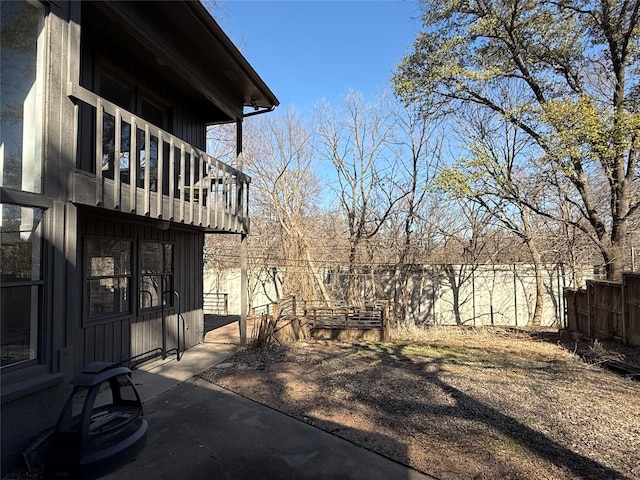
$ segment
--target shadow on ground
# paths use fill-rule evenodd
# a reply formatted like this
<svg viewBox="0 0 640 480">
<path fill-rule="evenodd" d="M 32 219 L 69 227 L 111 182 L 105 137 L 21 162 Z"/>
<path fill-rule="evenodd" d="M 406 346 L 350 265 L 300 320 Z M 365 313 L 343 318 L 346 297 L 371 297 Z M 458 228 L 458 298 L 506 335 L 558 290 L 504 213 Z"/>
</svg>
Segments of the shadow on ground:
<svg viewBox="0 0 640 480">
<path fill-rule="evenodd" d="M 230 374 L 252 384 L 251 396 L 278 410 L 421 471 L 426 474 L 446 478 L 492 479 L 497 478 L 577 478 L 587 480 L 613 479 L 632 480 L 630 476 L 574 450 L 502 410 L 481 401 L 449 381 L 453 375 L 451 367 L 462 361 L 462 353 L 453 348 L 448 351 L 440 350 L 441 357 L 429 357 L 416 361 L 403 353 L 403 345 L 338 345 L 332 351 L 308 360 L 298 358 L 294 361 L 276 353 L 263 361 L 258 354 L 240 370 L 230 369 Z M 530 369 L 541 376 L 564 367 L 555 364 L 541 365 L 527 358 L 519 363 L 505 356 L 505 370 Z M 212 369 L 203 374 L 203 378 L 240 392 L 224 373 Z M 465 351 L 464 355 L 478 363 L 479 373 L 485 367 L 480 353 Z M 393 438 L 384 433 L 394 429 L 399 418 L 410 418 L 399 427 L 407 427 Z M 359 423 L 348 425 L 351 413 L 360 415 Z M 492 443 L 505 452 L 494 452 L 486 446 Z M 298 354 L 313 357 L 313 348 Z M 290 379 L 312 378 L 299 382 L 294 387 Z M 464 462 L 476 462 L 472 468 L 463 467 Z M 331 362 L 337 362 L 340 368 L 330 369 Z M 369 423 L 367 429 L 352 427 Z M 321 402 L 322 396 L 331 397 L 328 402 Z M 345 424 L 335 421 L 341 414 Z M 422 455 L 419 463 L 411 456 Z M 271 372 L 270 363 L 278 364 Z"/>
<path fill-rule="evenodd" d="M 160 478 L 187 478 L 191 480 L 227 479 L 232 480 L 269 480 L 274 479 L 297 480 L 385 480 L 389 479 L 408 480 L 421 480 L 429 478 L 382 457 L 258 403 L 227 391 L 196 377 L 145 405 L 145 416 L 149 423 L 148 444 L 135 461 L 104 478 L 110 480 L 156 480 Z"/>
<path fill-rule="evenodd" d="M 211 331 L 216 329 L 241 320 L 239 315 L 220 315 L 206 314 L 204 317 L 204 336 Z"/>
</svg>

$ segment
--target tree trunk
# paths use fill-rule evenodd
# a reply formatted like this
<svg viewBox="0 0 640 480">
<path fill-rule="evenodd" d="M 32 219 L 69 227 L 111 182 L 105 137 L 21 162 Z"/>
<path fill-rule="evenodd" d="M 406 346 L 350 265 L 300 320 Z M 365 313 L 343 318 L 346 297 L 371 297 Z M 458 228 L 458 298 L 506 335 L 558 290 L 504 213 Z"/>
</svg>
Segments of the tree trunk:
<svg viewBox="0 0 640 480">
<path fill-rule="evenodd" d="M 357 296 L 356 288 L 357 282 L 355 281 L 356 269 L 355 260 L 356 262 L 356 245 L 352 243 L 349 254 L 348 286 L 347 291 L 347 297 L 346 299 L 348 304 L 351 305 L 354 301 Z"/>
<path fill-rule="evenodd" d="M 625 263 L 624 259 L 626 252 L 627 231 L 628 229 L 626 221 L 620 221 L 613 225 L 612 231 L 610 247 L 606 249 L 603 249 L 603 257 L 605 261 L 605 269 L 607 277 L 607 280 L 616 281 L 621 281 Z"/>
<path fill-rule="evenodd" d="M 541 256 L 534 242 L 531 241 L 527 242 L 529 250 L 530 250 L 534 264 L 535 277 L 536 283 L 536 300 L 533 315 L 528 322 L 528 326 L 539 327 L 541 326 L 541 321 L 543 313 L 544 301 L 544 283 Z"/>
<path fill-rule="evenodd" d="M 404 324 L 404 320 L 401 316 L 402 287 L 401 285 L 402 269 L 400 262 L 399 261 L 395 266 L 392 281 L 393 288 L 391 297 L 392 303 L 393 318 L 392 321 L 397 325 Z"/>
<path fill-rule="evenodd" d="M 457 280 L 455 271 L 453 265 L 448 264 L 443 266 L 448 279 L 451 288 L 453 300 L 452 305 L 455 320 L 457 326 L 462 326 L 463 324 L 461 317 L 460 310 L 460 286 Z"/>
<path fill-rule="evenodd" d="M 543 313 L 544 299 L 544 285 L 542 263 L 542 259 L 533 236 L 533 230 L 529 221 L 529 217 L 526 210 L 521 209 L 521 217 L 525 235 L 524 239 L 531 255 L 534 266 L 536 285 L 536 298 L 533 316 L 529 319 L 528 326 L 540 327 Z"/>
</svg>

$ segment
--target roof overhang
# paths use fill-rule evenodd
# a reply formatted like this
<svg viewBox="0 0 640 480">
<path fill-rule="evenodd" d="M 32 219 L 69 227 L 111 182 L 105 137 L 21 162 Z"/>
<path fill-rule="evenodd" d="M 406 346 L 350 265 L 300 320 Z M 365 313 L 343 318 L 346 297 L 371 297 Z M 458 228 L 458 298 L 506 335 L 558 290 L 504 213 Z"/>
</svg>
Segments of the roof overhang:
<svg viewBox="0 0 640 480">
<path fill-rule="evenodd" d="M 150 1 L 128 2 L 110 1 L 93 3 L 98 9 L 112 19 L 133 38 L 139 42 L 138 49 L 142 48 L 146 53 L 137 52 L 137 56 L 144 55 L 150 58 L 143 59 L 170 70 L 176 82 L 186 83 L 228 116 L 228 119 L 211 119 L 212 122 L 234 121 L 245 116 L 245 109 L 249 109 L 249 114 L 271 110 L 280 104 L 277 98 L 216 22 L 204 6 L 198 1 Z"/>
</svg>

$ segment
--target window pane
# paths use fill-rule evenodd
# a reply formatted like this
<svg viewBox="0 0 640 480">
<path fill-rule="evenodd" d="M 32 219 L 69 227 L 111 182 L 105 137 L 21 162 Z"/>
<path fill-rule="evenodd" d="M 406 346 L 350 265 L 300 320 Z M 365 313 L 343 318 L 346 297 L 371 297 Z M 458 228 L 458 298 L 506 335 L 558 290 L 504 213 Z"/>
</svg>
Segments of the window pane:
<svg viewBox="0 0 640 480">
<path fill-rule="evenodd" d="M 158 159 L 158 138 L 153 135 L 149 135 L 149 152 L 146 152 L 146 135 L 145 131 L 141 129 L 137 129 L 137 143 L 139 151 L 138 154 L 138 179 L 137 186 L 141 188 L 145 187 L 146 169 L 147 159 L 149 162 L 149 180 L 151 191 L 157 191 Z"/>
<path fill-rule="evenodd" d="M 105 256 L 103 257 L 94 257 L 90 259 L 91 263 L 90 276 L 115 276 L 115 267 L 114 258 L 110 256 Z"/>
<path fill-rule="evenodd" d="M 131 275 L 131 242 L 127 241 L 93 238 L 88 237 L 86 241 L 85 270 L 88 277 L 108 276 Z"/>
<path fill-rule="evenodd" d="M 114 179 L 113 173 L 114 153 L 117 147 L 115 141 L 115 117 L 105 112 L 103 114 L 103 130 L 102 147 L 103 151 L 102 160 L 102 174 L 105 178 Z"/>
<path fill-rule="evenodd" d="M 156 307 L 161 305 L 161 301 L 163 289 L 162 275 L 143 275 L 140 280 L 140 309 Z"/>
<path fill-rule="evenodd" d="M 131 125 L 122 119 L 120 119 L 120 125 L 121 129 L 119 143 L 116 143 L 115 133 L 116 131 L 116 117 L 103 111 L 103 128 L 102 147 L 103 151 L 102 162 L 102 174 L 105 178 L 114 179 L 115 159 L 115 152 L 119 150 L 119 158 L 120 178 L 123 183 L 129 183 L 130 155 L 130 139 Z"/>
<path fill-rule="evenodd" d="M 99 95 L 130 112 L 131 109 L 132 96 L 133 92 L 131 87 L 122 83 L 111 76 L 101 71 L 99 81 Z"/>
<path fill-rule="evenodd" d="M 140 242 L 140 269 L 139 308 L 142 309 L 156 307 L 163 305 L 173 305 L 173 296 L 168 294 L 162 295 L 166 292 L 173 291 L 173 278 L 172 274 L 173 252 L 173 245 L 156 242 Z"/>
<path fill-rule="evenodd" d="M 166 123 L 165 121 L 166 117 L 165 110 L 144 97 L 141 97 L 140 102 L 140 116 L 152 124 L 164 129 L 166 128 Z"/>
<path fill-rule="evenodd" d="M 41 144 L 38 140 L 42 125 L 42 101 L 43 97 L 42 84 L 38 77 L 44 63 L 42 39 L 41 33 L 44 21 L 44 7 L 36 2 L 2 2 L 2 11 L 0 17 L 0 66 L 0 114 L 1 118 L 0 137 L 0 185 L 37 193 L 41 192 L 42 166 Z"/>
<path fill-rule="evenodd" d="M 122 119 L 121 125 L 120 166 L 120 174 L 121 182 L 128 184 L 130 183 L 130 145 L 131 125 L 123 120 Z"/>
<path fill-rule="evenodd" d="M 26 283 L 39 282 L 42 277 L 41 269 L 42 261 L 41 255 L 42 247 L 41 235 L 43 210 L 39 209 L 14 205 L 0 204 L 0 277 L 2 284 L 0 291 L 0 304 L 1 346 L 2 366 L 38 358 L 38 336 L 40 312 L 41 285 L 24 285 Z M 24 284 L 12 286 L 16 282 Z"/>
<path fill-rule="evenodd" d="M 164 272 L 170 273 L 173 272 L 173 245 L 171 244 L 165 244 L 164 247 Z"/>
<path fill-rule="evenodd" d="M 23 207 L 15 205 L 0 204 L 0 277 L 3 283 L 14 282 L 37 281 L 41 280 L 41 249 L 42 209 Z"/>
<path fill-rule="evenodd" d="M 130 292 L 131 258 L 131 241 L 87 237 L 85 243 L 85 274 L 87 281 L 86 292 L 89 317 L 122 313 L 129 313 L 131 309 Z"/>
<path fill-rule="evenodd" d="M 1 330 L 0 334 L 1 344 L 1 365 L 3 366 L 37 358 L 38 342 L 38 329 L 40 285 L 33 286 L 3 287 L 0 291 L 0 308 Z"/>
<path fill-rule="evenodd" d="M 162 263 L 163 261 L 163 244 L 159 243 L 145 242 L 140 243 L 140 259 L 141 273 L 162 273 L 163 269 Z"/>
<path fill-rule="evenodd" d="M 129 304 L 129 278 L 103 278 L 103 279 L 88 280 L 89 292 L 89 308 L 90 318 L 104 314 L 119 313 L 126 313 L 130 311 Z"/>
<path fill-rule="evenodd" d="M 165 305 L 173 305 L 174 298 L 173 293 L 173 275 L 165 275 L 163 278 L 163 292 L 167 292 L 171 292 L 171 295 L 168 293 L 164 296 L 163 300 Z"/>
</svg>

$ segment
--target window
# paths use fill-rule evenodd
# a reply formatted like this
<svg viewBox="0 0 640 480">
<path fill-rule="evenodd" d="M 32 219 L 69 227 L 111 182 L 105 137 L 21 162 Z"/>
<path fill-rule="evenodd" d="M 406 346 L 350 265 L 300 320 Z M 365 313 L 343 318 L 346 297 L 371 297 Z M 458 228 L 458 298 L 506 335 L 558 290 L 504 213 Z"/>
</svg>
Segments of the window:
<svg viewBox="0 0 640 480">
<path fill-rule="evenodd" d="M 39 354 L 39 336 L 41 313 L 42 277 L 42 209 L 26 207 L 16 205 L 0 204 L 0 319 L 1 367 L 9 365 L 37 359 Z"/>
<path fill-rule="evenodd" d="M 128 111 L 132 111 L 132 106 L 134 95 L 134 90 L 132 86 L 126 82 L 121 81 L 101 70 L 98 78 L 99 80 L 99 86 L 98 90 L 100 95 L 109 101 L 112 102 Z"/>
<path fill-rule="evenodd" d="M 165 305 L 173 305 L 173 244 L 145 241 L 140 243 L 139 260 L 140 264 L 139 295 L 139 308 L 144 309 L 157 307 Z"/>
<path fill-rule="evenodd" d="M 168 172 L 169 162 L 169 143 L 160 144 L 158 136 L 153 133 L 149 135 L 149 152 L 145 152 L 146 136 L 144 124 L 137 124 L 135 129 L 136 145 L 136 150 L 131 152 L 130 143 L 132 125 L 123 118 L 117 118 L 104 111 L 103 116 L 103 144 L 102 173 L 105 178 L 114 179 L 114 170 L 119 163 L 121 183 L 130 184 L 131 166 L 132 162 L 136 165 L 137 177 L 134 184 L 144 189 L 147 172 L 149 177 L 149 187 L 151 191 L 158 192 L 158 148 L 163 149 L 164 159 L 163 168 Z M 171 132 L 171 108 L 160 100 L 152 100 L 150 95 L 143 94 L 142 89 L 130 81 L 119 78 L 118 73 L 103 65 L 98 71 L 98 82 L 97 93 L 109 101 L 141 117 L 151 125 Z M 116 122 L 120 122 L 120 138 L 116 138 Z M 114 155 L 117 150 L 120 156 L 117 163 Z M 168 190 L 168 176 L 165 187 L 165 195 Z M 145 170 L 148 161 L 149 172 Z"/>
<path fill-rule="evenodd" d="M 8 187 L 30 192 L 42 193 L 42 141 L 43 104 L 44 38 L 43 31 L 45 8 L 38 2 L 3 2 L 1 8 L 0 47 L 0 115 L 1 119 L 0 132 L 0 186 Z"/>
<path fill-rule="evenodd" d="M 131 253 L 132 243 L 126 240 L 91 237 L 85 237 L 85 289 L 86 303 L 88 310 L 88 318 L 93 318 L 130 313 L 131 309 L 130 301 L 131 281 Z"/>
</svg>

